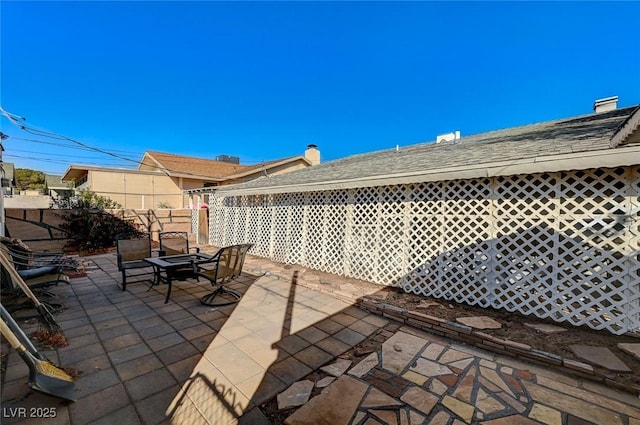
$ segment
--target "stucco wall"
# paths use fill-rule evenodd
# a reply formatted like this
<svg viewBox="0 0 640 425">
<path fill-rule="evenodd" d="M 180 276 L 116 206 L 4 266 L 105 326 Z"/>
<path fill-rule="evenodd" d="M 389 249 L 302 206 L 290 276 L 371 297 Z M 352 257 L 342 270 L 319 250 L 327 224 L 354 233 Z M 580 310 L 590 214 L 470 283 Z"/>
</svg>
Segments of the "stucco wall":
<svg viewBox="0 0 640 425">
<path fill-rule="evenodd" d="M 164 203 L 173 208 L 182 207 L 182 193 L 172 179 L 166 175 L 99 171 L 92 170 L 90 173 L 89 190 L 103 196 L 107 197 L 117 202 L 125 209 L 136 209 L 157 208 L 160 203 Z"/>
<path fill-rule="evenodd" d="M 69 211 L 67 210 L 39 209 L 6 209 L 6 224 L 8 232 L 6 236 L 21 239 L 33 249 L 40 250 L 61 251 L 68 241 L 65 233 L 60 229 L 60 225 L 65 221 L 60 217 Z M 192 234 L 192 211 L 187 209 L 173 209 L 139 210 L 129 209 L 127 210 L 111 210 L 111 213 L 118 217 L 136 224 L 141 231 L 150 231 L 154 240 L 158 240 L 158 232 L 163 231 L 184 231 Z"/>
</svg>

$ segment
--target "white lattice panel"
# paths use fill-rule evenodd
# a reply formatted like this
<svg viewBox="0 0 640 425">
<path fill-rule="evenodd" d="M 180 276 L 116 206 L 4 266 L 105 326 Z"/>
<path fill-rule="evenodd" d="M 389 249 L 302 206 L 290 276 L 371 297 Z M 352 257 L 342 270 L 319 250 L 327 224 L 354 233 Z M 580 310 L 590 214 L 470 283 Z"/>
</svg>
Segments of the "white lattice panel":
<svg viewBox="0 0 640 425">
<path fill-rule="evenodd" d="M 256 244 L 252 253 L 282 262 L 297 263 L 320 270 L 389 285 L 402 286 L 406 291 L 482 306 L 490 306 L 617 333 L 640 329 L 640 166 L 631 167 L 450 181 L 321 192 L 218 198 L 211 202 L 211 240 L 221 242 L 248 242 Z"/>
<path fill-rule="evenodd" d="M 196 235 L 198 234 L 199 224 L 199 211 L 197 210 L 191 210 L 191 233 L 192 235 Z"/>
</svg>

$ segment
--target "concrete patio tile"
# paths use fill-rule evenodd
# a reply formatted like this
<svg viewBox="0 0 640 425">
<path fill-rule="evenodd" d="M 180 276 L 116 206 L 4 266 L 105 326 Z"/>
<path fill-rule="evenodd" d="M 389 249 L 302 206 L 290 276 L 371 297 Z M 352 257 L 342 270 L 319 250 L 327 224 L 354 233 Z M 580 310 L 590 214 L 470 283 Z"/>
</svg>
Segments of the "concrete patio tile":
<svg viewBox="0 0 640 425">
<path fill-rule="evenodd" d="M 149 353 L 149 355 L 141 357 L 115 365 L 115 369 L 122 381 L 127 381 L 139 376 L 164 367 L 163 363 L 154 355 Z"/>
<path fill-rule="evenodd" d="M 129 395 L 134 402 L 137 402 L 151 395 L 177 384 L 176 380 L 171 375 L 166 369 L 159 369 L 152 372 L 137 377 L 128 381 L 124 385 Z"/>
<path fill-rule="evenodd" d="M 328 334 L 332 335 L 344 328 L 344 326 L 330 319 L 325 319 L 313 325 L 315 326 L 315 327 L 327 333 Z"/>
<path fill-rule="evenodd" d="M 72 348 L 65 351 L 60 350 L 59 355 L 61 363 L 66 364 L 73 364 L 78 363 L 88 358 L 92 358 L 101 355 L 105 355 L 106 353 L 102 346 L 99 344 L 95 344 L 77 348 Z"/>
<path fill-rule="evenodd" d="M 103 354 L 98 356 L 97 356 L 74 363 L 71 366 L 82 373 L 83 376 L 98 372 L 113 367 L 107 355 Z"/>
<path fill-rule="evenodd" d="M 258 407 L 255 407 L 250 410 L 241 416 L 238 421 L 238 425 L 271 425 L 267 418 Z"/>
<path fill-rule="evenodd" d="M 140 343 L 133 346 L 124 348 L 117 350 L 108 352 L 108 355 L 114 365 L 120 363 L 140 357 L 145 356 L 152 354 L 152 352 L 147 345 L 143 343 Z"/>
<path fill-rule="evenodd" d="M 343 313 L 354 317 L 358 319 L 362 319 L 368 316 L 370 313 L 359 308 L 355 306 L 350 306 L 345 309 L 344 309 Z"/>
<path fill-rule="evenodd" d="M 272 374 L 283 382 L 289 385 L 312 372 L 310 368 L 298 360 L 292 357 L 289 357 L 284 360 L 272 365 L 269 370 Z"/>
<path fill-rule="evenodd" d="M 92 421 L 105 416 L 126 406 L 129 405 L 130 401 L 123 385 L 121 383 L 90 394 L 86 397 L 77 399 L 79 400 L 69 406 L 69 413 L 73 419 L 73 423 L 84 424 L 92 423 Z"/>
<path fill-rule="evenodd" d="M 348 326 L 354 323 L 358 320 L 356 317 L 342 313 L 339 313 L 332 316 L 331 315 L 331 320 L 332 320 L 344 326 Z"/>
<path fill-rule="evenodd" d="M 267 373 L 256 375 L 244 381 L 237 384 L 237 388 L 255 405 L 259 405 L 276 396 L 280 392 L 286 389 L 287 385 L 277 378 L 272 374 L 267 372 Z"/>
<path fill-rule="evenodd" d="M 145 317 L 144 319 L 132 321 L 130 320 L 131 324 L 137 331 L 141 331 L 148 328 L 167 324 L 166 320 L 159 316 L 154 316 L 150 317 Z"/>
<path fill-rule="evenodd" d="M 238 325 L 231 322 L 226 324 L 220 329 L 219 334 L 223 336 L 228 340 L 233 341 L 239 339 L 248 335 L 252 334 L 254 332 L 252 330 L 241 325 Z"/>
<path fill-rule="evenodd" d="M 333 337 L 329 337 L 316 343 L 315 345 L 325 351 L 331 354 L 336 357 L 345 352 L 352 347 L 344 343 Z"/>
<path fill-rule="evenodd" d="M 276 343 L 276 347 L 277 346 L 288 353 L 293 355 L 294 354 L 310 345 L 310 343 L 302 338 L 296 335 L 288 335 Z"/>
<path fill-rule="evenodd" d="M 211 347 L 205 351 L 204 356 L 206 358 L 213 364 L 219 367 L 226 364 L 244 360 L 245 359 L 249 359 L 249 356 L 245 353 L 232 342 L 227 343 L 219 346 Z"/>
<path fill-rule="evenodd" d="M 192 345 L 186 342 L 184 343 L 178 344 L 154 353 L 165 365 L 169 365 L 178 361 L 199 353 L 197 349 Z"/>
<path fill-rule="evenodd" d="M 177 344 L 185 343 L 185 338 L 176 332 L 172 332 L 156 338 L 148 340 L 146 342 L 150 349 L 154 351 L 159 351 Z"/>
<path fill-rule="evenodd" d="M 197 338 L 207 335 L 212 335 L 215 333 L 213 329 L 199 321 L 200 323 L 194 326 L 183 329 L 182 328 L 179 332 L 185 339 L 190 341 Z"/>
<path fill-rule="evenodd" d="M 95 333 L 88 333 L 83 335 L 71 337 L 65 332 L 69 345 L 65 347 L 58 350 L 61 352 L 72 350 L 90 345 L 100 343 L 99 339 Z"/>
<path fill-rule="evenodd" d="M 141 422 L 144 424 L 158 424 L 167 419 L 168 417 L 167 413 L 172 402 L 180 390 L 180 386 L 174 385 L 155 394 L 135 403 L 135 407 L 139 414 Z"/>
<path fill-rule="evenodd" d="M 296 333 L 296 335 L 304 339 L 313 344 L 329 336 L 329 334 L 319 329 L 314 326 L 310 326 Z"/>
<path fill-rule="evenodd" d="M 389 320 L 373 314 L 369 314 L 369 315 L 363 318 L 362 320 L 369 323 L 381 328 L 388 324 Z"/>
<path fill-rule="evenodd" d="M 245 356 L 245 357 L 234 359 L 221 365 L 216 365 L 218 368 L 224 375 L 227 379 L 234 383 L 241 382 L 258 374 L 262 375 L 266 372 L 264 368 L 250 358 Z"/>
<path fill-rule="evenodd" d="M 194 369 L 199 362 L 201 358 L 201 354 L 196 354 L 166 366 L 167 369 L 178 382 L 180 384 L 187 380 L 191 375 Z"/>
<path fill-rule="evenodd" d="M 295 354 L 294 357 L 302 362 L 314 370 L 332 360 L 334 356 L 312 345 Z"/>
<path fill-rule="evenodd" d="M 247 409 L 250 405 L 250 400 L 243 394 L 218 370 L 214 367 L 197 368 L 198 371 L 190 381 L 186 390 L 186 395 L 198 409 L 206 421 L 213 424 L 227 424 L 234 423 Z"/>
<path fill-rule="evenodd" d="M 102 342 L 103 347 L 108 351 L 112 351 L 132 346 L 142 342 L 141 338 L 136 331 L 134 332 L 106 340 Z M 75 340 L 74 343 L 75 346 Z"/>
<path fill-rule="evenodd" d="M 337 339 L 352 347 L 363 341 L 363 340 L 367 338 L 363 335 L 349 328 L 345 328 L 337 332 L 334 336 Z"/>
<path fill-rule="evenodd" d="M 65 335 L 68 339 L 73 338 L 84 335 L 91 334 L 95 335 L 96 331 L 92 324 L 81 326 L 70 329 L 63 326 L 61 326 Z"/>
<path fill-rule="evenodd" d="M 165 322 L 160 324 L 151 326 L 140 330 L 139 333 L 142 338 L 146 341 L 168 334 L 175 333 L 175 329 L 170 325 Z"/>
<path fill-rule="evenodd" d="M 190 316 L 185 318 L 171 321 L 170 323 L 173 328 L 178 331 L 196 326 L 204 324 L 200 320 L 193 316 Z"/>
<path fill-rule="evenodd" d="M 96 325 L 96 330 L 98 334 L 100 339 L 103 341 L 117 337 L 135 332 L 134 328 L 128 324 L 125 324 L 112 327 L 107 327 L 100 329 Z"/>
<path fill-rule="evenodd" d="M 369 336 L 375 332 L 380 328 L 363 320 L 358 320 L 350 325 L 348 328 L 366 336 Z"/>
<path fill-rule="evenodd" d="M 143 423 L 138 419 L 138 414 L 132 405 L 128 405 L 118 410 L 91 422 L 91 425 L 111 425 L 115 424 L 120 425 L 138 425 Z M 49 421 L 46 422 L 49 424 Z"/>
</svg>

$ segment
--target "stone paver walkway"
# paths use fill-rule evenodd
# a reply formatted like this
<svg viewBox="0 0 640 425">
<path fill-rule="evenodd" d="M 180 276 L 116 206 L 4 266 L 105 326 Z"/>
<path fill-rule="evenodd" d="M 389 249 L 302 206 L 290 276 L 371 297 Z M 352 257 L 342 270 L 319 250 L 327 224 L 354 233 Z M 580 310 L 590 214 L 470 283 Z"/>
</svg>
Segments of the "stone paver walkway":
<svg viewBox="0 0 640 425">
<path fill-rule="evenodd" d="M 408 328 L 402 328 L 385 342 L 379 352 L 373 353 L 342 376 L 322 393 L 304 405 L 284 422 L 289 425 L 324 424 L 379 424 L 408 425 L 419 424 L 442 425 L 452 424 L 521 425 L 547 424 L 552 425 L 583 425 L 587 424 L 640 425 L 640 402 L 629 395 L 611 392 L 615 397 L 606 396 L 607 389 L 596 385 L 580 386 L 577 380 L 507 358 L 496 357 L 486 352 L 463 346 Z"/>
<path fill-rule="evenodd" d="M 407 328 L 388 333 L 389 320 L 361 310 L 344 301 L 375 292 L 375 287 L 360 287 L 338 277 L 330 277 L 307 270 L 299 271 L 306 285 L 295 285 L 291 268 L 251 256 L 245 266 L 247 273 L 232 286 L 244 294 L 239 304 L 214 310 L 199 303 L 199 297 L 211 290 L 207 282 L 176 282 L 169 304 L 164 304 L 165 285 L 148 290 L 145 283 L 133 283 L 122 293 L 114 254 L 91 257 L 95 264 L 86 277 L 72 279 L 71 285 L 53 288 L 67 310 L 56 315 L 69 341 L 68 347 L 43 353 L 54 362 L 83 372 L 76 382 L 77 402 L 69 404 L 50 396 L 28 390 L 28 369 L 21 359 L 3 344 L 3 354 L 8 353 L 2 378 L 2 423 L 39 424 L 46 421 L 29 415 L 31 408 L 53 408 L 56 417 L 46 419 L 47 424 L 264 424 L 267 420 L 258 407 L 312 373 L 327 385 L 323 394 L 313 397 L 288 418 L 288 423 L 361 424 L 440 424 L 485 423 L 494 425 L 540 423 L 570 425 L 587 424 L 640 425 L 640 402 L 632 395 L 461 345 Z M 387 338 L 380 350 L 367 355 L 343 372 L 344 361 L 322 371 L 320 367 L 335 363 L 337 358 L 372 335 Z"/>
</svg>

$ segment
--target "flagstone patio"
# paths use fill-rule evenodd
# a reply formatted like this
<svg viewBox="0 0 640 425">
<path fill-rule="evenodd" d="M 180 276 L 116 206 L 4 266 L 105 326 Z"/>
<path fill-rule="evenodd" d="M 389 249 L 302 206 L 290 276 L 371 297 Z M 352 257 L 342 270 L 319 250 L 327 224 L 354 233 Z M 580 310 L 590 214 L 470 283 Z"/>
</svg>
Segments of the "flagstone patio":
<svg viewBox="0 0 640 425">
<path fill-rule="evenodd" d="M 176 282 L 170 302 L 164 305 L 165 285 L 149 289 L 145 283 L 128 284 L 126 293 L 119 289 L 120 276 L 112 253 L 93 257 L 86 277 L 72 279 L 71 285 L 53 288 L 67 309 L 56 315 L 70 343 L 67 348 L 45 351 L 45 355 L 57 364 L 83 371 L 76 383 L 77 402 L 70 404 L 27 388 L 28 369 L 17 354 L 9 351 L 2 379 L 2 424 L 44 423 L 29 408 L 52 408 L 56 416 L 45 421 L 52 424 L 265 424 L 274 419 L 264 407 L 290 386 L 311 376 L 326 385 L 328 376 L 337 378 L 301 407 L 287 410 L 287 424 L 492 424 L 607 424 L 640 425 L 640 402 L 636 396 L 491 353 L 405 327 L 391 326 L 389 320 L 361 310 L 343 300 L 364 295 L 365 290 L 335 278 L 333 295 L 309 288 L 321 284 L 307 272 L 307 286 L 297 285 L 291 268 L 253 257 L 246 260 L 245 273 L 233 287 L 245 294 L 237 305 L 214 309 L 199 304 L 199 297 L 210 290 L 205 282 Z M 382 342 L 380 349 L 360 357 L 358 363 L 348 365 L 340 356 L 374 336 Z M 309 383 L 299 386 L 307 392 Z"/>
</svg>

